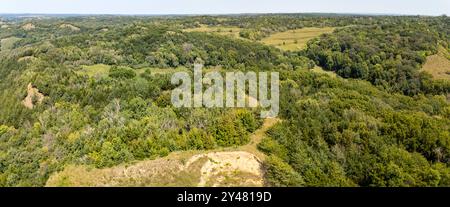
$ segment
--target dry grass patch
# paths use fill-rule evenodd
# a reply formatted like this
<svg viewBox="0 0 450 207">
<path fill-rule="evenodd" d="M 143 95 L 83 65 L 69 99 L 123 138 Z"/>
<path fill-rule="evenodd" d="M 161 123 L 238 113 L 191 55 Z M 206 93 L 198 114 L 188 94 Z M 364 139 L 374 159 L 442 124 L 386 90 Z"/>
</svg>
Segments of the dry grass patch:
<svg viewBox="0 0 450 207">
<path fill-rule="evenodd" d="M 133 164 L 121 165 L 114 167 L 101 169 L 97 169 L 89 166 L 77 166 L 71 165 L 66 167 L 63 171 L 53 174 L 45 185 L 51 187 L 60 186 L 67 186 L 72 187 L 77 186 L 87 187 L 102 186 L 106 187 L 123 186 L 162 186 L 183 187 L 206 186 L 261 186 L 264 184 L 263 179 L 263 173 L 261 161 L 254 155 L 250 153 L 241 151 L 227 152 L 208 152 L 191 151 L 189 152 L 181 152 L 171 153 L 168 157 L 160 158 L 154 160 L 140 161 Z"/>
<path fill-rule="evenodd" d="M 76 186 L 88 187 L 99 186 L 109 187 L 120 186 L 169 186 L 190 187 L 197 186 L 200 179 L 200 168 L 207 159 L 200 159 L 193 163 L 188 167 L 183 166 L 187 159 L 192 156 L 193 152 L 182 152 L 178 153 L 173 153 L 167 157 L 153 160 L 141 161 L 133 164 L 121 165 L 115 167 L 100 169 L 93 168 L 88 166 L 68 166 L 62 171 L 52 175 L 45 185 L 50 187 L 61 186 L 67 186 L 71 187 Z"/>
<path fill-rule="evenodd" d="M 200 26 L 202 27 L 195 28 L 191 28 L 183 30 L 183 31 L 188 32 L 203 32 L 208 33 L 221 35 L 226 36 L 233 38 L 240 38 L 240 31 L 243 29 L 236 27 L 227 27 L 219 26 L 209 27 L 205 25 Z"/>
<path fill-rule="evenodd" d="M 450 59 L 449 61 L 450 56 L 449 52 L 444 48 L 440 47 L 437 54 L 433 55 L 427 57 L 426 63 L 423 65 L 422 70 L 426 72 L 431 74 L 434 79 L 443 79 L 450 80 Z"/>
<path fill-rule="evenodd" d="M 30 23 L 28 23 L 24 25 L 23 24 L 22 29 L 27 30 L 27 31 L 32 30 L 36 28 L 34 24 Z"/>
<path fill-rule="evenodd" d="M 280 49 L 288 51 L 293 51 L 305 49 L 308 41 L 323 34 L 327 33 L 331 33 L 336 29 L 331 27 L 327 27 L 321 28 L 312 27 L 310 28 L 305 28 L 293 30 L 289 30 L 284 32 L 276 33 L 268 37 L 261 40 L 261 42 L 267 45 L 274 46 Z"/>
<path fill-rule="evenodd" d="M 65 29 L 69 29 L 75 32 L 80 31 L 80 28 L 77 27 L 70 24 L 62 24 L 61 23 L 60 28 Z"/>
</svg>

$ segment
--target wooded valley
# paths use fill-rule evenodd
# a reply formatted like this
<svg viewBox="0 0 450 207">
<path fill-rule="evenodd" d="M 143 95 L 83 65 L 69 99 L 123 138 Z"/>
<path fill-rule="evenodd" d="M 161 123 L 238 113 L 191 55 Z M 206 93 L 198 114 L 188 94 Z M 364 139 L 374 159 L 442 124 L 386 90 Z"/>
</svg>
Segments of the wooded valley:
<svg viewBox="0 0 450 207">
<path fill-rule="evenodd" d="M 131 166 L 147 161 L 173 158 L 175 153 L 189 153 L 188 157 L 179 156 L 179 162 L 187 166 L 192 155 L 208 154 L 209 159 L 219 159 L 219 155 L 210 153 L 245 151 L 256 157 L 261 166 L 262 181 L 255 185 L 282 186 L 450 186 L 450 18 L 446 16 L 431 17 L 421 16 L 375 16 L 319 14 L 263 14 L 257 15 L 179 16 L 78 16 L 39 18 L 0 17 L 0 186 L 71 186 L 78 175 L 67 170 L 79 166 L 91 173 L 122 166 Z M 275 71 L 280 73 L 280 113 L 276 121 L 259 118 L 261 108 L 175 108 L 171 102 L 171 92 L 176 86 L 171 83 L 171 75 L 178 71 L 192 72 L 193 64 L 201 60 L 206 71 L 216 71 L 222 74 L 232 71 Z M 215 185 L 196 177 L 185 176 L 192 180 L 169 184 L 141 181 L 110 183 L 101 185 L 140 186 L 151 186 Z M 241 172 L 232 175 L 211 174 L 226 180 L 219 185 L 239 186 L 250 173 Z M 439 56 L 441 61 L 435 69 L 441 71 L 438 79 L 432 72 L 435 66 L 423 68 L 432 55 Z M 91 185 L 100 185 L 92 180 Z"/>
</svg>

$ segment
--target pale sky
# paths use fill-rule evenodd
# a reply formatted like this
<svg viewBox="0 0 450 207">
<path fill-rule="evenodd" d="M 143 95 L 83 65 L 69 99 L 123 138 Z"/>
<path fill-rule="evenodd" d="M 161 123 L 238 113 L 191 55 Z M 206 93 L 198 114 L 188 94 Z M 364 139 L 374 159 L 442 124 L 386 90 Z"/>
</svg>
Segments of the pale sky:
<svg viewBox="0 0 450 207">
<path fill-rule="evenodd" d="M 282 12 L 291 13 L 314 12 L 351 13 L 387 14 L 434 15 L 450 14 L 450 0 L 0 0 L 0 13 L 20 13 L 73 14 L 221 14 L 244 13 L 277 13 Z"/>
</svg>

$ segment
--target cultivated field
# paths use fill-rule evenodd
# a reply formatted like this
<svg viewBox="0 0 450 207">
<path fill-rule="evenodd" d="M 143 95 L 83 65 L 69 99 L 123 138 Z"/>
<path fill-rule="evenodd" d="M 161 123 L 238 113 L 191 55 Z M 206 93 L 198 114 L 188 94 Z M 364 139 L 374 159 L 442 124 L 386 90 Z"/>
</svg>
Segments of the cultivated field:
<svg viewBox="0 0 450 207">
<path fill-rule="evenodd" d="M 308 41 L 323 34 L 328 33 L 332 33 L 336 29 L 331 27 L 327 27 L 321 28 L 312 27 L 310 28 L 305 28 L 276 33 L 268 37 L 261 40 L 262 43 L 269 45 L 274 46 L 283 50 L 293 51 L 300 50 L 305 48 Z"/>
</svg>

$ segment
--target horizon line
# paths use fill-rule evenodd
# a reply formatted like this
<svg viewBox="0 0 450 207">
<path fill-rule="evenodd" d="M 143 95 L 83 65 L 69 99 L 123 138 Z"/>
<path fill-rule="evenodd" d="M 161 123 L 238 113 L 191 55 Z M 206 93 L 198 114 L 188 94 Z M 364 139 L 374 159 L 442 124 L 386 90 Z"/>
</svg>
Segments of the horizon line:
<svg viewBox="0 0 450 207">
<path fill-rule="evenodd" d="M 427 14 L 413 14 L 391 13 L 377 13 L 379 12 L 374 13 L 368 12 L 369 13 L 359 12 L 256 12 L 224 13 L 153 13 L 155 14 L 147 13 L 44 13 L 36 12 L 38 13 L 26 12 L 10 12 L 12 13 L 6 12 L 0 12 L 0 16 L 5 15 L 66 15 L 89 16 L 100 16 L 104 15 L 115 16 L 216 16 L 239 15 L 261 15 L 268 14 L 266 15 L 283 14 L 324 14 L 347 15 L 370 16 L 428 16 L 432 17 L 447 16 L 447 14 L 438 14 L 440 15 L 434 14 L 435 15 Z"/>
</svg>

